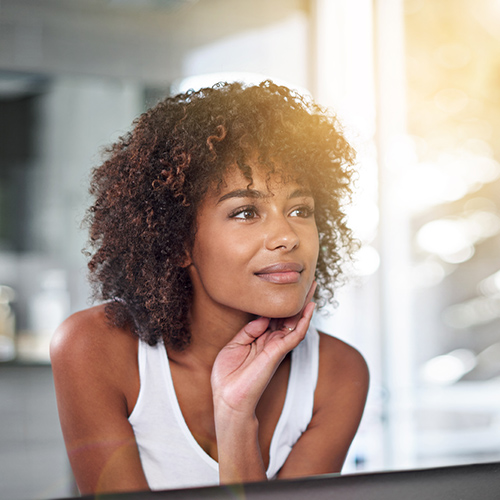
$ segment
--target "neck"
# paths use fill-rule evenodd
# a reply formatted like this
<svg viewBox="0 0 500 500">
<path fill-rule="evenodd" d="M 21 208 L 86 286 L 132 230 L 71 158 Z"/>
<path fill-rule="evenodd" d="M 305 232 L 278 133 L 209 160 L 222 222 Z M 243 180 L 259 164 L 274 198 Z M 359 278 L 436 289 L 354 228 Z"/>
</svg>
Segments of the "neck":
<svg viewBox="0 0 500 500">
<path fill-rule="evenodd" d="M 221 349 L 234 338 L 237 332 L 255 317 L 254 315 L 213 303 L 205 297 L 198 297 L 194 296 L 189 315 L 191 335 L 191 341 L 188 347 L 180 353 L 174 354 L 173 360 L 189 364 L 194 363 L 196 367 L 211 370 L 214 362 Z"/>
</svg>

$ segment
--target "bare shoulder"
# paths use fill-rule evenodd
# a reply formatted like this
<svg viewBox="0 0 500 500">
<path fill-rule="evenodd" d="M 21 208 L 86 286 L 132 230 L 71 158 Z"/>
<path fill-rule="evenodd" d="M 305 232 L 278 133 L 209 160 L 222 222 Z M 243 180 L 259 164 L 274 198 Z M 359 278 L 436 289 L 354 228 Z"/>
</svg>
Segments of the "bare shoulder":
<svg viewBox="0 0 500 500">
<path fill-rule="evenodd" d="M 55 332 L 51 342 L 51 358 L 53 363 L 67 359 L 73 362 L 83 361 L 87 358 L 103 358 L 110 362 L 109 353 L 117 350 L 121 354 L 133 350 L 137 341 L 130 331 L 113 326 L 109 321 L 105 312 L 105 305 L 99 305 L 73 314 L 63 322 Z"/>
<path fill-rule="evenodd" d="M 340 399 L 349 404 L 355 403 L 364 406 L 369 384 L 369 371 L 365 360 L 359 351 L 352 346 L 337 338 L 319 331 L 320 338 L 319 375 L 317 389 L 318 402 L 338 404 Z"/>
<path fill-rule="evenodd" d="M 137 339 L 129 330 L 115 327 L 107 319 L 104 305 L 100 305 L 75 313 L 64 321 L 56 331 L 51 342 L 50 353 L 54 376 L 59 386 L 67 379 L 67 384 L 72 379 L 87 383 L 99 380 L 127 393 L 138 384 L 137 345 Z M 136 389 L 128 394 L 127 399 L 133 400 Z"/>
<path fill-rule="evenodd" d="M 357 349 L 343 341 L 331 335 L 319 332 L 320 338 L 320 361 L 321 365 L 327 365 L 323 367 L 337 376 L 348 377 L 353 375 L 368 376 L 368 369 L 364 358 Z"/>
</svg>

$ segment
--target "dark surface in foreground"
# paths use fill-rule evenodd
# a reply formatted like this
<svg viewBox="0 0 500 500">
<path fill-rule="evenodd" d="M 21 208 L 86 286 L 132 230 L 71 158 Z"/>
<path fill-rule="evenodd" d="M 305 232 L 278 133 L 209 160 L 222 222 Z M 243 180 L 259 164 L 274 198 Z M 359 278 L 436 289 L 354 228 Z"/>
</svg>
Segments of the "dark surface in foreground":
<svg viewBox="0 0 500 500">
<path fill-rule="evenodd" d="M 429 499 L 444 500 L 500 500 L 500 462 L 490 463 L 417 470 L 348 475 L 344 476 L 326 475 L 303 479 L 275 481 L 216 487 L 136 493 L 98 495 L 99 500 L 127 500 L 131 499 L 146 500 L 192 500 L 196 499 L 279 500 L 299 499 L 316 500 L 330 499 L 339 500 L 425 500 Z M 93 496 L 82 497 L 90 500 Z"/>
</svg>

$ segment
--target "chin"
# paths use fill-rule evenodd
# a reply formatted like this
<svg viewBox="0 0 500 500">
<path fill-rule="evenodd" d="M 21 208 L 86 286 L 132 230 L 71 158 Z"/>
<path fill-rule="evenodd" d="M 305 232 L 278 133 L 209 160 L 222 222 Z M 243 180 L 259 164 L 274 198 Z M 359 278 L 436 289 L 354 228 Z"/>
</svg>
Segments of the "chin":
<svg viewBox="0 0 500 500">
<path fill-rule="evenodd" d="M 300 300 L 290 300 L 285 303 L 274 303 L 271 301 L 259 308 L 259 312 L 254 313 L 257 315 L 272 318 L 287 318 L 295 315 L 299 313 L 304 305 L 304 299 Z"/>
</svg>

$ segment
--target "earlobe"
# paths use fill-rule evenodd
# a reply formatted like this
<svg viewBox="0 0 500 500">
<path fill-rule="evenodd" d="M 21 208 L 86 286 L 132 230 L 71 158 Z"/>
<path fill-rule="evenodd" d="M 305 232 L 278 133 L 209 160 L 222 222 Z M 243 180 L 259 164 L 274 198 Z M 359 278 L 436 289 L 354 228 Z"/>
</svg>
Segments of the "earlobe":
<svg viewBox="0 0 500 500">
<path fill-rule="evenodd" d="M 180 264 L 179 262 L 180 267 L 185 268 L 189 267 L 192 263 L 192 260 L 190 255 L 189 252 L 186 251 L 183 257 L 180 258 Z"/>
</svg>

